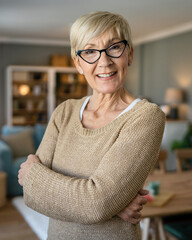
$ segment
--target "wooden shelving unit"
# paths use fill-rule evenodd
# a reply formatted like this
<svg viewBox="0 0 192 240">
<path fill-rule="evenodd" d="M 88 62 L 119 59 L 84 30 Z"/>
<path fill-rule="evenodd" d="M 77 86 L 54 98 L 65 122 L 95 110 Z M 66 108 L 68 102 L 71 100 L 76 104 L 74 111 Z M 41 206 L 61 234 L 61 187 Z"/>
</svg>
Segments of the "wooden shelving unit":
<svg viewBox="0 0 192 240">
<path fill-rule="evenodd" d="M 72 98 L 76 99 L 81 98 L 87 94 L 87 84 L 83 76 L 79 74 L 76 69 L 72 67 L 68 67 L 30 66 L 9 66 L 7 69 L 7 81 L 6 92 L 7 100 L 6 98 L 7 108 L 7 125 L 34 125 L 37 123 L 47 123 L 53 111 L 57 105 L 66 100 Z"/>
</svg>

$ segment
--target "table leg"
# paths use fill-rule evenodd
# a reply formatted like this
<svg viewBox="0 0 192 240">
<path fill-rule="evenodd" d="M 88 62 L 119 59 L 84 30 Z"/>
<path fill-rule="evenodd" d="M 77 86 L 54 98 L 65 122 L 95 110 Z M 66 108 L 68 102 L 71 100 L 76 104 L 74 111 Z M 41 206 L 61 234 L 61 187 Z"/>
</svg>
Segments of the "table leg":
<svg viewBox="0 0 192 240">
<path fill-rule="evenodd" d="M 149 238 L 149 233 L 150 229 L 152 230 L 150 235 L 152 240 L 166 240 L 165 231 L 164 233 L 163 223 L 161 217 L 156 217 L 152 218 L 145 218 L 142 220 L 143 226 L 142 236 L 142 240 L 148 240 Z"/>
<path fill-rule="evenodd" d="M 163 225 L 162 218 L 160 217 L 156 217 L 156 218 L 158 229 L 159 236 L 161 240 L 166 240 L 166 238 Z"/>
<path fill-rule="evenodd" d="M 142 220 L 143 224 L 142 239 L 143 240 L 148 240 L 149 232 L 150 222 L 150 218 L 145 218 Z"/>
<path fill-rule="evenodd" d="M 159 240 L 158 235 L 158 229 L 156 221 L 156 219 L 152 219 L 151 227 L 152 231 L 150 232 L 152 233 L 151 236 L 152 234 L 151 239 L 154 240 Z"/>
</svg>

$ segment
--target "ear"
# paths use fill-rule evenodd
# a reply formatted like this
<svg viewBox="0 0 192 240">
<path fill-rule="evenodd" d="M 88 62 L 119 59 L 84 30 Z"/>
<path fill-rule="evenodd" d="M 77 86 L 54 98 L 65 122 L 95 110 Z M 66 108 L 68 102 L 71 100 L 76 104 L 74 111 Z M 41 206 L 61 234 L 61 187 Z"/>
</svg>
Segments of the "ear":
<svg viewBox="0 0 192 240">
<path fill-rule="evenodd" d="M 132 63 L 133 59 L 133 49 L 132 46 L 129 52 L 128 61 L 128 62 L 129 67 Z"/>
<path fill-rule="evenodd" d="M 74 63 L 77 70 L 80 74 L 83 74 L 83 70 L 80 65 L 78 58 L 73 58 Z"/>
</svg>

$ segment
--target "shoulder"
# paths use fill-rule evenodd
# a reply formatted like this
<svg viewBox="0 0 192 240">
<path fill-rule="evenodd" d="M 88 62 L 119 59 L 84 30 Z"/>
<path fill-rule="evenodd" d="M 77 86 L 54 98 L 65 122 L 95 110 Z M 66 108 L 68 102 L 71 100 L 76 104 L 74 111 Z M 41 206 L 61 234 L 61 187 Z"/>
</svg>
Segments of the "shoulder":
<svg viewBox="0 0 192 240">
<path fill-rule="evenodd" d="M 148 100 L 144 99 L 137 103 L 131 111 L 131 116 L 129 113 L 127 116 L 126 121 L 124 127 L 124 129 L 138 129 L 145 128 L 145 129 L 149 128 L 164 129 L 165 121 L 165 115 L 164 113 L 157 104 L 149 102 Z"/>
<path fill-rule="evenodd" d="M 141 118 L 148 119 L 158 119 L 156 120 L 161 121 L 165 122 L 165 115 L 164 113 L 157 104 L 149 102 L 149 101 L 145 99 L 139 102 L 137 110 L 138 110 L 138 114 Z"/>
<path fill-rule="evenodd" d="M 165 115 L 158 105 L 147 101 L 148 100 L 142 100 L 136 104 L 132 113 L 126 120 L 126 121 L 122 128 L 121 133 L 128 136 L 133 139 L 138 139 L 138 137 L 140 142 L 143 138 L 146 142 L 149 137 L 157 140 L 160 141 L 164 131 L 165 123 Z"/>
</svg>

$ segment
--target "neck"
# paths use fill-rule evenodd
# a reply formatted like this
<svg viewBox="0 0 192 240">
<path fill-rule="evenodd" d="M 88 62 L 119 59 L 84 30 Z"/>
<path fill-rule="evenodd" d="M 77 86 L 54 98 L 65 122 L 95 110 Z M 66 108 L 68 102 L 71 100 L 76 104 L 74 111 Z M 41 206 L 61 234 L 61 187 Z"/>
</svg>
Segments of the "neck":
<svg viewBox="0 0 192 240">
<path fill-rule="evenodd" d="M 134 99 L 134 97 L 129 94 L 124 88 L 122 88 L 120 89 L 114 93 L 106 94 L 99 93 L 97 92 L 93 92 L 93 94 L 87 106 L 87 110 L 93 111 L 99 113 L 104 113 L 110 111 L 121 111 L 125 109 Z"/>
</svg>

